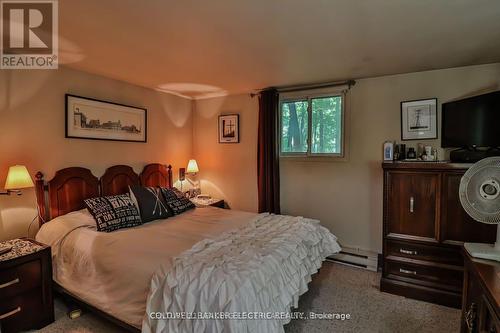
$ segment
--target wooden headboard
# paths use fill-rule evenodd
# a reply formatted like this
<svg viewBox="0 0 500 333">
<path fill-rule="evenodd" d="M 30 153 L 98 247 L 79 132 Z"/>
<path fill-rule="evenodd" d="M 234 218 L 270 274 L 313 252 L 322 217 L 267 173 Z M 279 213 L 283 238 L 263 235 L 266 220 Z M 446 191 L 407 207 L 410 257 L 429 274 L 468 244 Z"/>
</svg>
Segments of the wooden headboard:
<svg viewBox="0 0 500 333">
<path fill-rule="evenodd" d="M 102 196 L 106 196 L 122 194 L 127 192 L 130 185 L 139 185 L 140 181 L 139 177 L 130 166 L 122 165 L 119 165 L 108 168 L 104 174 L 100 179 L 101 193 Z M 165 167 L 162 168 L 166 169 Z"/>
<path fill-rule="evenodd" d="M 140 181 L 143 186 L 150 186 L 171 187 L 172 185 L 172 176 L 171 167 L 167 170 L 163 165 L 159 164 L 149 164 L 144 167 L 143 171 L 140 176 Z"/>
<path fill-rule="evenodd" d="M 130 166 L 122 165 L 113 166 L 107 169 L 103 176 L 99 179 L 92 174 L 89 169 L 78 167 L 73 167 L 67 168 L 57 171 L 54 177 L 46 185 L 42 172 L 36 173 L 36 191 L 37 203 L 39 211 L 39 221 L 40 225 L 58 216 L 84 208 L 84 200 L 88 198 L 103 196 L 123 194 L 128 192 L 128 185 L 135 185 L 173 187 L 171 165 L 155 164 L 148 164 L 144 168 L 140 175 L 137 175 Z"/>
</svg>

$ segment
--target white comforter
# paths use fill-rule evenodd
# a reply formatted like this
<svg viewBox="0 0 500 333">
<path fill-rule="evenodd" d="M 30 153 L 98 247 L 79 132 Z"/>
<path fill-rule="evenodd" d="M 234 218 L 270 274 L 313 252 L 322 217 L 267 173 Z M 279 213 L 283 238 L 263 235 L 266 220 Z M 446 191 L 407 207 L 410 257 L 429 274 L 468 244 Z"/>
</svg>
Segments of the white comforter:
<svg viewBox="0 0 500 333">
<path fill-rule="evenodd" d="M 68 291 L 90 304 L 138 328 L 143 324 L 146 331 L 163 331 L 170 321 L 153 321 L 144 315 L 149 311 L 174 311 L 197 308 L 192 304 L 199 301 L 204 310 L 217 311 L 254 309 L 260 311 L 288 311 L 291 305 L 296 305 L 297 297 L 306 290 L 310 275 L 316 271 L 324 257 L 339 250 L 335 237 L 317 223 L 308 219 L 263 215 L 210 207 L 195 209 L 171 218 L 151 222 L 135 228 L 124 229 L 109 233 L 97 232 L 94 218 L 85 210 L 77 211 L 57 218 L 43 225 L 35 239 L 51 245 L 54 270 L 53 278 Z M 220 331 L 235 328 L 234 333 L 244 325 L 268 325 L 279 331 L 283 328 L 274 320 L 260 321 L 254 320 L 250 322 L 204 322 L 205 325 L 222 325 Z M 208 292 L 218 301 L 220 306 L 207 302 Z M 182 324 L 183 329 L 188 329 L 188 325 L 199 325 L 204 323 L 190 321 Z M 271 328 L 252 332 L 272 332 Z"/>
<path fill-rule="evenodd" d="M 246 224 L 258 214 L 232 210 L 228 210 L 209 207 L 193 209 L 177 216 L 151 222 L 138 227 L 118 230 L 110 233 L 96 232 L 96 222 L 86 209 L 61 216 L 43 225 L 35 238 L 52 247 L 53 279 L 68 291 L 86 302 L 115 317 L 140 329 L 146 310 L 146 303 L 152 276 L 159 267 L 168 270 L 174 259 L 197 243 L 205 239 L 212 239 L 223 233 L 234 229 Z"/>
<path fill-rule="evenodd" d="M 163 266 L 154 274 L 148 299 L 146 315 L 143 324 L 143 332 L 233 332 L 284 332 L 283 326 L 290 319 L 215 319 L 207 320 L 200 317 L 193 319 L 172 319 L 172 315 L 196 315 L 209 316 L 224 312 L 223 316 L 241 316 L 245 313 L 260 313 L 264 314 L 287 313 L 291 307 L 297 307 L 298 297 L 306 291 L 312 275 L 317 271 L 325 257 L 340 251 L 336 237 L 314 220 L 289 216 L 261 214 L 242 227 L 227 232 L 215 238 L 201 241 L 168 264 Z M 171 319 L 158 319 L 161 314 Z"/>
</svg>

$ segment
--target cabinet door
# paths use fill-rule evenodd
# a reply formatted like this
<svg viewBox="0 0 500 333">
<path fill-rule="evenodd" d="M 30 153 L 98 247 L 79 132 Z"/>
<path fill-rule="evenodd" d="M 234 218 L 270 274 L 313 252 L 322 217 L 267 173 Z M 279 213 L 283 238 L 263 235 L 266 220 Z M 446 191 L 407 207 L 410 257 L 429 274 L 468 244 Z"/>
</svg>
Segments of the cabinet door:
<svg viewBox="0 0 500 333">
<path fill-rule="evenodd" d="M 392 171 L 388 173 L 387 178 L 388 183 L 387 204 L 388 204 L 387 211 L 388 215 L 387 222 L 387 231 L 389 237 L 404 239 L 413 239 L 433 242 L 437 242 L 437 211 L 439 196 L 439 174 L 435 173 L 417 173 Z"/>
<path fill-rule="evenodd" d="M 480 242 L 495 243 L 497 225 L 489 225 L 474 221 L 465 211 L 460 203 L 459 194 L 460 181 L 463 173 L 443 173 L 442 198 L 441 227 L 441 241 L 448 244 L 460 244 L 463 242 Z"/>
</svg>

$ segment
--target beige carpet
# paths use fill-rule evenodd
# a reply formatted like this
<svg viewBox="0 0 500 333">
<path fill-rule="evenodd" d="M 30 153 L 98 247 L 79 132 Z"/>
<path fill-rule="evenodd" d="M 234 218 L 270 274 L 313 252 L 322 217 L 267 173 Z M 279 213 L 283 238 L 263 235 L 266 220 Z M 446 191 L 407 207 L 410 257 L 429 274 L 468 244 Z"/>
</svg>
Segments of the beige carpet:
<svg viewBox="0 0 500 333">
<path fill-rule="evenodd" d="M 460 323 L 460 311 L 458 310 L 379 292 L 378 288 L 380 275 L 372 272 L 342 265 L 325 262 L 319 274 L 315 275 L 310 285 L 310 290 L 301 297 L 298 311 L 321 313 L 342 313 L 351 315 L 351 320 L 294 320 L 284 327 L 287 333 L 346 332 L 441 332 L 458 332 Z M 90 313 L 86 313 L 78 319 L 70 320 L 66 315 L 66 309 L 60 301 L 56 300 L 56 321 L 39 332 L 62 333 L 83 333 L 122 332 L 121 329 Z"/>
</svg>

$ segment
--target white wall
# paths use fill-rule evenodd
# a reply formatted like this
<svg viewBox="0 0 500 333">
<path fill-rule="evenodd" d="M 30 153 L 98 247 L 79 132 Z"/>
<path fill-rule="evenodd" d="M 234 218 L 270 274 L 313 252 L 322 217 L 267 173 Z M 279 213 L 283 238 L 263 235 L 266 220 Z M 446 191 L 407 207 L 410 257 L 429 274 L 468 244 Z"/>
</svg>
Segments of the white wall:
<svg viewBox="0 0 500 333">
<path fill-rule="evenodd" d="M 500 63 L 372 78 L 358 80 L 349 94 L 349 158 L 343 162 L 307 162 L 281 159 L 281 205 L 283 213 L 317 218 L 335 234 L 344 245 L 381 252 L 382 242 L 382 143 L 387 140 L 400 140 L 400 101 L 437 97 L 438 101 L 438 112 L 440 117 L 441 103 L 472 95 L 500 89 Z M 194 152 L 202 170 L 200 177 L 211 184 L 202 190 L 225 198 L 235 208 L 257 211 L 256 156 L 258 113 L 258 103 L 248 95 L 239 95 L 196 102 L 194 121 Z M 239 145 L 222 145 L 217 143 L 217 116 L 221 113 L 240 113 L 243 139 Z M 440 146 L 440 139 L 428 142 L 436 147 Z M 407 141 L 407 146 L 416 145 L 415 141 Z M 439 149 L 441 159 L 446 153 Z"/>
<path fill-rule="evenodd" d="M 256 212 L 258 208 L 257 183 L 257 142 L 258 120 L 258 97 L 252 98 L 247 94 L 199 100 L 195 101 L 193 150 L 200 169 L 199 176 L 202 192 L 211 194 L 215 197 L 224 198 L 232 209 L 236 209 Z M 218 144 L 218 115 L 223 114 L 231 114 L 234 113 L 240 114 L 240 144 Z"/>
<path fill-rule="evenodd" d="M 117 164 L 126 164 L 132 166 L 138 174 L 145 164 L 155 162 L 172 164 L 176 170 L 186 164 L 191 155 L 192 143 L 192 102 L 189 100 L 122 82 L 62 67 L 57 70 L 0 70 L 0 188 L 3 188 L 8 167 L 15 164 L 25 164 L 33 177 L 37 171 L 42 171 L 48 180 L 52 178 L 56 170 L 72 166 L 82 166 L 91 169 L 95 176 L 101 176 L 107 167 Z M 138 143 L 66 139 L 64 119 L 65 109 L 65 93 L 68 93 L 142 107 L 148 108 L 148 143 Z M 23 190 L 23 196 L 0 196 L 0 240 L 26 236 L 29 222 L 36 214 L 36 202 L 34 189 Z M 173 179 L 177 178 L 176 171 Z"/>
</svg>

